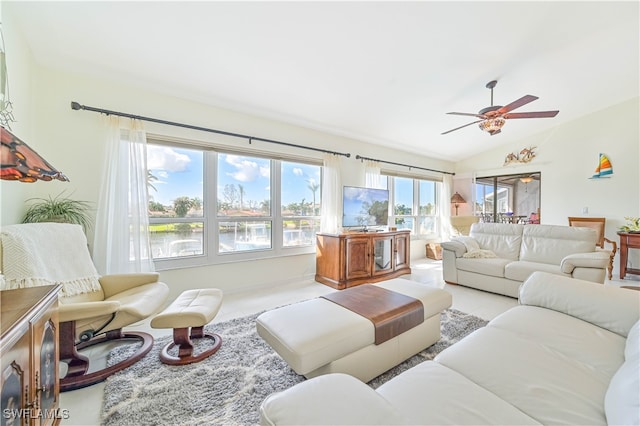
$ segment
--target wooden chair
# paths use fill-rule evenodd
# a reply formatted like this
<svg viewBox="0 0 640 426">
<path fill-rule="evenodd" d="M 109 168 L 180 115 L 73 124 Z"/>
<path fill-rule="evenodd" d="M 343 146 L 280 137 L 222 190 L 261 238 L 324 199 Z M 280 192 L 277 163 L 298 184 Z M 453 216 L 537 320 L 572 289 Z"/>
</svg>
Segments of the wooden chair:
<svg viewBox="0 0 640 426">
<path fill-rule="evenodd" d="M 603 217 L 568 217 L 569 222 L 569 226 L 580 227 L 588 227 L 597 231 L 597 239 L 596 246 L 602 250 L 605 250 L 610 252 L 610 258 L 608 268 L 608 278 L 612 279 L 612 274 L 614 258 L 617 251 L 617 243 L 608 239 L 604 236 L 606 219 Z M 612 250 L 606 250 L 604 247 L 605 242 L 612 245 Z"/>
</svg>

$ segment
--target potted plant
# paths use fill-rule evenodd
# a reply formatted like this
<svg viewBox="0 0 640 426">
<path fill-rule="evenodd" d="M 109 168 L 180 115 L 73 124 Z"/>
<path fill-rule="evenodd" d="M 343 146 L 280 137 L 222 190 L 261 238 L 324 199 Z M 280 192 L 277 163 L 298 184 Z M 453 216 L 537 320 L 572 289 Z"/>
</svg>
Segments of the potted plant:
<svg viewBox="0 0 640 426">
<path fill-rule="evenodd" d="M 26 201 L 32 203 L 29 207 L 23 219 L 23 223 L 48 222 L 57 222 L 78 224 L 82 226 L 85 232 L 90 229 L 92 224 L 90 214 L 89 216 L 90 203 L 86 201 L 81 201 L 63 197 L 63 192 L 55 197 L 41 198 L 33 198 Z"/>
</svg>

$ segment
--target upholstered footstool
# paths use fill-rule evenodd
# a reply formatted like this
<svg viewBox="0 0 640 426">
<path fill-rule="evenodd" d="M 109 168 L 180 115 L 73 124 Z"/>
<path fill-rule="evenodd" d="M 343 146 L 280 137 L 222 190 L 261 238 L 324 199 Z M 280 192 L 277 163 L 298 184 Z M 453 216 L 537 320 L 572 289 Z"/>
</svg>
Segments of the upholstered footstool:
<svg viewBox="0 0 640 426">
<path fill-rule="evenodd" d="M 379 342 L 378 327 L 368 318 L 328 299 L 321 297 L 278 308 L 261 314 L 256 321 L 257 332 L 289 365 L 295 372 L 309 378 L 320 375 L 337 372 L 349 374 L 367 382 L 433 344 L 440 339 L 440 313 L 451 306 L 452 298 L 448 292 L 402 278 L 396 278 L 374 284 L 366 284 L 350 289 L 330 293 L 328 296 L 362 287 L 373 286 L 396 293 L 399 296 L 420 300 L 422 321 L 392 337 L 387 336 L 383 342 Z M 392 329 L 397 326 L 397 322 L 387 327 Z M 400 320 L 401 329 L 404 320 Z"/>
<path fill-rule="evenodd" d="M 165 346 L 160 354 L 160 358 L 163 363 L 173 365 L 182 365 L 197 362 L 215 353 L 220 348 L 222 340 L 218 334 L 204 333 L 204 326 L 210 322 L 217 314 L 222 303 L 223 293 L 220 289 L 197 289 L 184 292 L 162 312 L 152 319 L 150 324 L 152 328 L 173 328 L 173 341 Z M 208 338 L 212 341 L 210 347 L 195 355 L 192 339 Z M 173 356 L 169 352 L 174 346 L 178 346 L 178 356 Z"/>
</svg>

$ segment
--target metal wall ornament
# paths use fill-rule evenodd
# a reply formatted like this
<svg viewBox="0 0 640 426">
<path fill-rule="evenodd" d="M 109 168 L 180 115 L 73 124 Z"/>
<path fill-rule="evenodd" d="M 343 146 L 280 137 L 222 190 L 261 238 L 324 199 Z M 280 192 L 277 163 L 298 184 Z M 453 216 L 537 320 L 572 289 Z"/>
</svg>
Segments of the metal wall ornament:
<svg viewBox="0 0 640 426">
<path fill-rule="evenodd" d="M 503 166 L 507 166 L 507 165 L 515 163 L 529 163 L 536 155 L 534 150 L 538 147 L 530 147 L 528 148 L 524 148 L 518 153 L 513 152 L 508 154 L 505 159 Z"/>
</svg>

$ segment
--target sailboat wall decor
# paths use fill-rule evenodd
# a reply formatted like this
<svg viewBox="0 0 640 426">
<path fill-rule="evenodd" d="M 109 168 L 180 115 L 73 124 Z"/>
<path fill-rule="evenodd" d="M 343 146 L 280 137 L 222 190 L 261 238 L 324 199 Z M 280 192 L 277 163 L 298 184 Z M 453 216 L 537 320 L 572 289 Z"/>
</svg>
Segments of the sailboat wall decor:
<svg viewBox="0 0 640 426">
<path fill-rule="evenodd" d="M 598 166 L 596 168 L 594 174 L 590 179 L 609 178 L 613 173 L 612 166 L 610 161 L 606 155 L 600 153 Z"/>
</svg>

